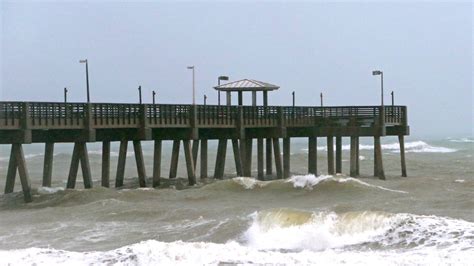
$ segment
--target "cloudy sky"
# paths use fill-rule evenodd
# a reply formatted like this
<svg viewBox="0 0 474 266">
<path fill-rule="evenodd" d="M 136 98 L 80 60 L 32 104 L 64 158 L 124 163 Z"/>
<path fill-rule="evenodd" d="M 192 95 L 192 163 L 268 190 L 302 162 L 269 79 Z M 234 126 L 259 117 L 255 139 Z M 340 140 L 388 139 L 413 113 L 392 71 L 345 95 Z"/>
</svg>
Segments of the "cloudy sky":
<svg viewBox="0 0 474 266">
<path fill-rule="evenodd" d="M 323 91 L 326 105 L 376 105 L 380 103 L 380 79 L 371 75 L 372 69 L 384 70 L 385 86 L 385 102 L 390 103 L 390 92 L 395 90 L 395 103 L 408 106 L 412 134 L 416 136 L 444 136 L 473 135 L 473 63 L 472 58 L 473 6 L 471 2 L 442 3 L 438 2 L 348 2 L 344 3 L 267 1 L 255 3 L 247 1 L 223 2 L 120 2 L 0 1 L 1 29 L 1 74 L 0 101 L 61 101 L 64 86 L 69 88 L 69 101 L 85 101 L 85 67 L 77 61 L 87 58 L 89 62 L 91 96 L 92 102 L 137 102 L 137 86 L 142 85 L 146 103 L 151 101 L 151 90 L 157 90 L 159 103 L 192 103 L 191 73 L 185 66 L 195 65 L 198 103 L 206 93 L 210 103 L 217 103 L 217 93 L 211 88 L 217 84 L 217 75 L 228 75 L 233 80 L 251 78 L 279 85 L 281 90 L 270 94 L 270 105 L 291 105 L 291 92 L 295 91 L 297 105 L 319 105 L 319 93 Z"/>
</svg>

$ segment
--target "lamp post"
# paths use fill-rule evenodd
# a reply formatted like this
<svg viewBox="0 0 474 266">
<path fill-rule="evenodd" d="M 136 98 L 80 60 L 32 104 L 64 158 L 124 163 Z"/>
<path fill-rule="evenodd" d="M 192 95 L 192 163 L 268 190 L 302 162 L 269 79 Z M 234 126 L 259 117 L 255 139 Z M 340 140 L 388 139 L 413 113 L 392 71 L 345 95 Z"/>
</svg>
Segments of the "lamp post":
<svg viewBox="0 0 474 266">
<path fill-rule="evenodd" d="M 292 91 L 292 105 L 294 109 L 295 106 L 295 91 Z"/>
<path fill-rule="evenodd" d="M 381 105 L 383 109 L 384 103 L 384 99 L 383 99 L 384 94 L 383 85 L 383 72 L 379 70 L 374 70 L 372 73 L 373 76 L 380 75 L 381 77 Z"/>
<path fill-rule="evenodd" d="M 394 105 L 394 91 L 391 92 L 392 108 Z"/>
<path fill-rule="evenodd" d="M 153 90 L 152 93 L 152 97 L 153 105 L 155 105 L 156 104 L 155 99 L 156 92 Z"/>
<path fill-rule="evenodd" d="M 207 97 L 205 93 L 204 95 L 204 105 L 206 105 L 207 101 Z"/>
<path fill-rule="evenodd" d="M 89 85 L 88 64 L 88 60 L 86 59 L 82 60 L 80 60 L 79 63 L 85 63 L 86 69 L 86 77 L 87 93 L 87 103 L 90 103 L 90 94 Z"/>
<path fill-rule="evenodd" d="M 225 80 L 228 81 L 229 79 L 229 77 L 227 76 L 219 76 L 218 79 L 218 86 L 220 86 L 220 82 L 221 80 Z M 218 104 L 220 107 L 220 92 L 218 89 Z"/>
<path fill-rule="evenodd" d="M 193 105 L 195 105 L 195 66 L 189 66 L 186 68 L 192 70 L 192 81 L 193 97 Z"/>
<path fill-rule="evenodd" d="M 139 96 L 139 104 L 142 104 L 142 95 L 141 84 L 138 88 Z"/>
<path fill-rule="evenodd" d="M 67 103 L 67 95 L 68 91 L 66 87 L 64 89 L 64 103 Z"/>
<path fill-rule="evenodd" d="M 323 106 L 323 94 L 321 91 L 320 96 L 320 104 L 322 108 Z"/>
</svg>

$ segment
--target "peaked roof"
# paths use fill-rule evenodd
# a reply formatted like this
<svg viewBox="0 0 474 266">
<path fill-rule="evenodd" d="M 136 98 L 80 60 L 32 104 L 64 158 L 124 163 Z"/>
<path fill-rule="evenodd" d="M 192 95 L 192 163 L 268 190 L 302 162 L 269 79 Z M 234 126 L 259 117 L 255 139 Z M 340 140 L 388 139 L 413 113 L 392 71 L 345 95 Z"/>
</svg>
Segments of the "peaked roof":
<svg viewBox="0 0 474 266">
<path fill-rule="evenodd" d="M 250 79 L 244 79 L 240 80 L 228 83 L 219 86 L 213 87 L 217 90 L 222 91 L 270 91 L 279 89 L 279 86 L 264 82 Z"/>
</svg>

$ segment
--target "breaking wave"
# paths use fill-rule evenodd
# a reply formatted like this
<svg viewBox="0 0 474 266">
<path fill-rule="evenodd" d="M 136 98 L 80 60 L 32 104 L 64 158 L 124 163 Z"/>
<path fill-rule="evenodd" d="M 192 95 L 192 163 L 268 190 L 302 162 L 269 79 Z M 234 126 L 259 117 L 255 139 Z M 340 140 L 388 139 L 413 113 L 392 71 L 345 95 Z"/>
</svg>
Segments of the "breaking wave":
<svg viewBox="0 0 474 266">
<path fill-rule="evenodd" d="M 458 151 L 455 149 L 444 147 L 433 146 L 423 141 L 414 141 L 410 142 L 405 142 L 405 152 L 410 153 L 450 153 Z M 400 151 L 399 143 L 390 143 L 388 144 L 382 144 L 382 149 L 386 151 L 390 151 L 395 153 L 399 153 Z M 368 145 L 360 144 L 359 149 L 362 150 L 373 150 L 373 145 Z M 317 150 L 325 151 L 327 150 L 327 146 L 318 146 Z M 341 150 L 350 150 L 350 145 L 343 145 Z M 465 142 L 471 142 L 467 138 Z M 303 151 L 307 151 L 307 149 L 302 149 Z"/>
<path fill-rule="evenodd" d="M 52 265 L 67 264 L 82 265 L 98 264 L 111 265 L 166 265 L 175 264 L 198 265 L 241 264 L 309 264 L 366 265 L 445 264 L 468 265 L 474 258 L 474 224 L 465 221 L 434 216 L 425 216 L 409 214 L 394 214 L 379 212 L 348 212 L 344 213 L 324 212 L 311 212 L 288 209 L 273 209 L 250 214 L 248 227 L 238 239 L 230 239 L 227 243 L 193 242 L 165 242 L 154 240 L 149 240 L 108 251 L 76 252 L 46 248 L 32 248 L 16 250 L 0 251 L 2 263 L 15 265 L 19 264 Z"/>
</svg>

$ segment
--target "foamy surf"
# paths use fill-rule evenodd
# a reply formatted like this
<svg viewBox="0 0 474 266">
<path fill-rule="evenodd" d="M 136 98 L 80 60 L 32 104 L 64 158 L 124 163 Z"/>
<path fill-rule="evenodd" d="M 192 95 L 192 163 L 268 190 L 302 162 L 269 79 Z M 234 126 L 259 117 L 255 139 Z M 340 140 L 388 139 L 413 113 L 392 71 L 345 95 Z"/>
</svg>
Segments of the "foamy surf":
<svg viewBox="0 0 474 266">
<path fill-rule="evenodd" d="M 103 252 L 76 252 L 44 248 L 33 248 L 16 250 L 0 251 L 1 264 L 12 265 L 34 264 L 39 265 L 92 265 L 217 265 L 225 263 L 234 264 L 281 264 L 294 265 L 298 264 L 365 265 L 403 265 L 407 264 L 430 265 L 446 264 L 469 265 L 474 258 L 474 224 L 465 221 L 434 216 L 424 216 L 408 214 L 393 214 L 378 212 L 349 212 L 345 213 L 323 212 L 313 212 L 285 209 L 277 209 L 258 212 L 251 215 L 249 227 L 242 235 L 241 239 L 232 239 L 222 244 L 206 242 L 165 242 L 154 240 L 149 240 Z"/>
<path fill-rule="evenodd" d="M 407 193 L 409 192 L 399 190 L 395 190 L 383 187 L 384 186 L 373 185 L 355 178 L 349 177 L 334 176 L 328 175 L 323 175 L 317 176 L 310 174 L 306 175 L 295 175 L 286 180 L 287 183 L 292 183 L 295 188 L 304 188 L 311 189 L 319 184 L 323 182 L 349 183 L 357 184 L 368 187 L 375 188 L 387 191 L 398 193 Z"/>
<path fill-rule="evenodd" d="M 405 152 L 410 153 L 450 153 L 458 151 L 452 148 L 433 146 L 423 141 L 414 141 L 410 142 L 405 142 Z M 399 153 L 400 151 L 399 143 L 390 143 L 386 144 L 382 144 L 382 149 L 388 151 L 395 153 Z M 373 150 L 373 145 L 364 145 L 359 145 L 359 150 Z M 350 145 L 342 145 L 342 150 L 350 151 Z M 318 146 L 318 150 L 325 151 L 327 150 L 327 146 Z M 466 141 L 457 141 L 460 142 L 471 142 L 467 138 Z M 301 150 L 306 152 L 309 150 L 305 148 Z"/>
</svg>

